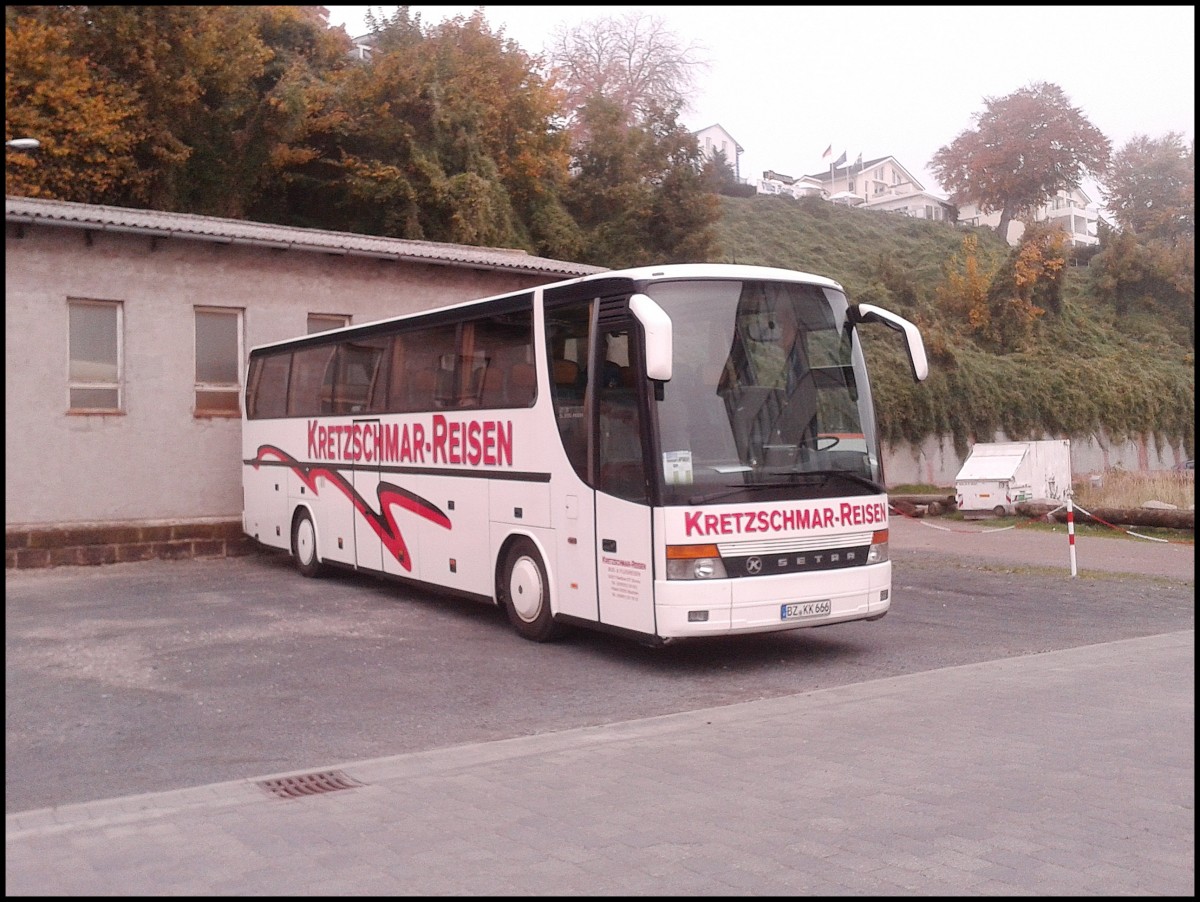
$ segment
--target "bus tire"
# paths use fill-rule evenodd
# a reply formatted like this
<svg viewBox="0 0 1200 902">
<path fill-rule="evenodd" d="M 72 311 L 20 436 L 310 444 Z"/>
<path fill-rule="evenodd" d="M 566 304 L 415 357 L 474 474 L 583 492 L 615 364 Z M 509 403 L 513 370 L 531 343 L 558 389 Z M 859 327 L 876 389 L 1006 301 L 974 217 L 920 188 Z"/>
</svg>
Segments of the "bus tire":
<svg viewBox="0 0 1200 902">
<path fill-rule="evenodd" d="M 545 567 L 534 544 L 528 538 L 517 538 L 508 548 L 500 574 L 498 594 L 510 621 L 519 635 L 532 641 L 545 642 L 558 638 L 561 634 L 560 626 L 554 622 L 550 606 L 550 589 Z"/>
<path fill-rule="evenodd" d="M 292 533 L 292 554 L 296 566 L 301 575 L 308 578 L 317 578 L 323 574 L 324 568 L 319 558 L 315 530 L 311 516 L 307 510 L 301 509 L 294 518 Z"/>
</svg>

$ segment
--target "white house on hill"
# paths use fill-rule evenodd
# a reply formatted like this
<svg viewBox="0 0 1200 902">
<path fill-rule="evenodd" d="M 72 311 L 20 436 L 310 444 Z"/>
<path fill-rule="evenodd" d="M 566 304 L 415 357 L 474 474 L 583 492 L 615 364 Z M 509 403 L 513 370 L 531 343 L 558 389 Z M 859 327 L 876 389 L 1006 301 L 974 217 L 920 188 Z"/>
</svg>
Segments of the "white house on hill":
<svg viewBox="0 0 1200 902">
<path fill-rule="evenodd" d="M 740 155 L 744 150 L 731 135 L 719 124 L 713 124 L 694 133 L 699 143 L 702 154 L 706 160 L 712 160 L 718 151 L 722 153 L 726 161 L 733 169 L 736 180 L 741 181 L 740 166 Z"/>
<path fill-rule="evenodd" d="M 912 217 L 933 220 L 952 219 L 952 206 L 946 198 L 929 191 L 892 155 L 863 161 L 861 154 L 854 162 L 802 177 L 821 185 L 826 196 L 830 201 L 866 209 L 901 213 Z"/>
</svg>

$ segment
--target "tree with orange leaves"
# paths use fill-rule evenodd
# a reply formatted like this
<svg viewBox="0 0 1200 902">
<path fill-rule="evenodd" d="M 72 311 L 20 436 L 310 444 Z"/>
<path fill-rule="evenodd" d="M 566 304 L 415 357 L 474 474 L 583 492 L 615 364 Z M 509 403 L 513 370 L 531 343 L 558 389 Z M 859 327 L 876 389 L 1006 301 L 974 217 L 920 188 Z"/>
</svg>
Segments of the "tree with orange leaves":
<svg viewBox="0 0 1200 902">
<path fill-rule="evenodd" d="M 1086 174 L 1098 175 L 1106 171 L 1111 151 L 1110 141 L 1072 104 L 1059 86 L 1051 83 L 1035 83 L 1001 98 L 985 98 L 986 109 L 976 116 L 977 128 L 960 133 L 953 141 L 936 152 L 929 166 L 956 204 L 975 203 L 984 214 L 1001 213 L 996 232 L 1006 238 L 1009 224 L 1042 205 L 1059 190 L 1078 188 Z"/>
</svg>

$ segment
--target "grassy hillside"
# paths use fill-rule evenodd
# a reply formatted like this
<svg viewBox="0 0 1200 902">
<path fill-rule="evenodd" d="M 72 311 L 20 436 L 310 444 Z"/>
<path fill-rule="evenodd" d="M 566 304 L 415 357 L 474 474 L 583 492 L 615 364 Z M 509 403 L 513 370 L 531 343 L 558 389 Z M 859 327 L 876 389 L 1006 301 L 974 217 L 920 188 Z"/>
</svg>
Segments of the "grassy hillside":
<svg viewBox="0 0 1200 902">
<path fill-rule="evenodd" d="M 723 216 L 718 228 L 720 250 L 713 261 L 786 267 L 829 276 L 844 285 L 852 301 L 874 302 L 919 323 L 931 359 L 931 378 L 919 386 L 912 382 L 898 336 L 884 328 L 864 330 L 864 345 L 872 368 L 876 401 L 884 439 L 918 441 L 930 435 L 952 435 L 961 454 L 977 439 L 988 442 L 998 429 L 1014 440 L 1034 440 L 1046 436 L 1085 439 L 1102 430 L 1115 439 L 1153 436 L 1160 442 L 1183 442 L 1190 456 L 1194 456 L 1194 351 L 1187 328 L 1151 305 L 1122 317 L 1094 297 L 1092 271 L 1085 265 L 1067 267 L 1061 312 L 1040 317 L 1031 338 L 1018 353 L 996 354 L 978 346 L 964 318 L 938 306 L 937 288 L 944 279 L 944 265 L 961 252 L 964 234 L 978 236 L 980 260 L 1001 261 L 1010 249 L 991 231 L 843 207 L 815 199 L 760 196 L 722 199 Z"/>
</svg>

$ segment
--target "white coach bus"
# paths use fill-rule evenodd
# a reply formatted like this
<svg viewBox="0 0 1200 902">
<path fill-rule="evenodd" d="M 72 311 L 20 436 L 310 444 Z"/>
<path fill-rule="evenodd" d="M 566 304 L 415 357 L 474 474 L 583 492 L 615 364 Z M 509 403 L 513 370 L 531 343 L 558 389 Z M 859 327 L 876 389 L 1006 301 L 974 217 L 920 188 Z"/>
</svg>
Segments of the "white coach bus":
<svg viewBox="0 0 1200 902">
<path fill-rule="evenodd" d="M 784 630 L 883 617 L 889 607 L 888 507 L 868 376 L 856 330 L 864 322 L 879 321 L 903 334 L 915 379 L 924 380 L 928 370 L 922 338 L 913 324 L 876 306 L 850 305 L 840 285 L 824 277 L 771 268 L 703 263 L 612 271 L 489 298 L 256 347 L 251 351 L 243 408 L 244 530 L 261 544 L 290 552 L 300 573 L 313 578 L 333 566 L 365 570 L 501 605 L 520 636 L 546 642 L 571 625 L 615 631 L 655 645 L 683 638 Z"/>
</svg>

